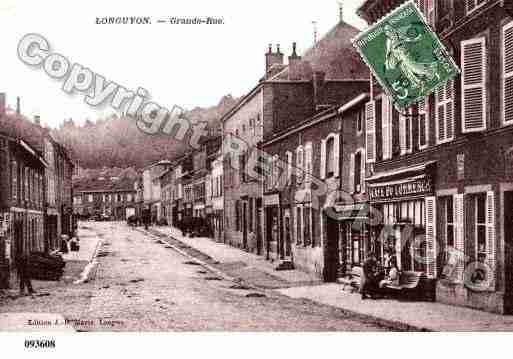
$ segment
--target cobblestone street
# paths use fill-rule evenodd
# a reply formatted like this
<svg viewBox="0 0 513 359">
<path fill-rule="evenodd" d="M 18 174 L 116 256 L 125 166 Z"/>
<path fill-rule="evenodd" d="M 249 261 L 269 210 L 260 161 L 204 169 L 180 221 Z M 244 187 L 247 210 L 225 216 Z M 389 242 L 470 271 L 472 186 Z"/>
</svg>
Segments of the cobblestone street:
<svg viewBox="0 0 513 359">
<path fill-rule="evenodd" d="M 269 330 L 292 331 L 369 331 L 398 329 L 381 322 L 302 299 L 291 299 L 268 289 L 256 290 L 227 280 L 174 250 L 166 243 L 128 227 L 123 223 L 83 222 L 80 231 L 95 232 L 102 240 L 98 253 L 98 266 L 91 271 L 91 279 L 83 284 L 73 283 L 72 279 L 79 279 L 80 273 L 71 274 L 65 282 L 36 282 L 37 297 L 1 297 L 0 314 L 12 313 L 52 313 L 68 320 L 77 331 L 186 331 L 209 330 L 257 331 Z M 84 236 L 80 242 L 89 240 L 90 236 Z M 23 321 L 31 316 L 22 315 Z M 39 317 L 35 314 L 33 320 Z"/>
</svg>

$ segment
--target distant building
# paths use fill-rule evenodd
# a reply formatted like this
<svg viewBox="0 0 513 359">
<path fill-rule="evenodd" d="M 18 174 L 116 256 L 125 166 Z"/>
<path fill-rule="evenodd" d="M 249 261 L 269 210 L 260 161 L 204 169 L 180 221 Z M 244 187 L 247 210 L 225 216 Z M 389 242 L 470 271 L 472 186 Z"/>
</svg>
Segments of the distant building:
<svg viewBox="0 0 513 359">
<path fill-rule="evenodd" d="M 75 215 L 81 218 L 87 218 L 99 215 L 104 215 L 116 220 L 124 220 L 129 216 L 135 214 L 136 208 L 136 196 L 137 192 L 134 187 L 136 179 L 131 177 L 127 177 L 117 178 L 117 175 L 110 178 L 101 177 L 95 178 L 83 178 L 74 182 L 73 187 L 73 206 Z"/>
</svg>

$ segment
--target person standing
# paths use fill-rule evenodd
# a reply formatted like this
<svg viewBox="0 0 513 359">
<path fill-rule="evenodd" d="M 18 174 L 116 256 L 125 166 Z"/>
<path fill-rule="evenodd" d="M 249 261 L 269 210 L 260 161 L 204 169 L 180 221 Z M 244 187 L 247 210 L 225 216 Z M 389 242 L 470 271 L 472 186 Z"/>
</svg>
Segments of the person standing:
<svg viewBox="0 0 513 359">
<path fill-rule="evenodd" d="M 373 298 L 376 291 L 376 273 L 375 275 L 377 264 L 375 254 L 371 252 L 367 255 L 367 259 L 363 262 L 363 268 L 360 285 L 360 292 L 362 300 L 367 299 L 367 297 Z"/>
<path fill-rule="evenodd" d="M 15 259 L 15 263 L 19 279 L 20 291 L 20 296 L 24 296 L 25 286 L 31 296 L 34 292 L 30 278 L 29 265 L 29 259 L 28 255 L 24 254 L 19 251 Z"/>
</svg>

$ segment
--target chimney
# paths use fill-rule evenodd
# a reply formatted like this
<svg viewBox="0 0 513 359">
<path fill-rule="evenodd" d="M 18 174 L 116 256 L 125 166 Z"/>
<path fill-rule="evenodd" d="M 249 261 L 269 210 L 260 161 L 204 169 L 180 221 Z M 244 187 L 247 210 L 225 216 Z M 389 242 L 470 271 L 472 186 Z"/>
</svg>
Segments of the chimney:
<svg viewBox="0 0 513 359">
<path fill-rule="evenodd" d="M 284 61 L 284 57 L 282 53 L 280 51 L 280 46 L 278 43 L 277 47 L 277 51 L 275 52 L 272 51 L 272 46 L 270 43 L 269 46 L 268 51 L 265 56 L 266 58 L 266 74 L 268 73 L 270 68 L 274 65 L 276 64 L 283 65 Z"/>
<path fill-rule="evenodd" d="M 313 74 L 313 80 L 314 99 L 314 103 L 316 108 L 320 105 L 322 105 L 323 95 L 323 90 L 325 79 L 325 72 L 321 71 L 314 71 Z"/>
<path fill-rule="evenodd" d="M 1 116 L 5 115 L 6 111 L 6 94 L 2 92 L 1 94 L 0 92 L 0 116 Z"/>
<path fill-rule="evenodd" d="M 289 80 L 300 80 L 303 76 L 303 64 L 301 56 L 298 56 L 296 52 L 296 42 L 293 42 L 292 47 L 292 52 L 291 56 L 288 57 L 289 73 Z"/>
<path fill-rule="evenodd" d="M 34 123 L 39 126 L 41 126 L 41 122 L 40 115 L 34 115 Z"/>
<path fill-rule="evenodd" d="M 16 105 L 16 114 L 19 115 L 21 114 L 20 103 L 20 98 L 18 95 L 16 102 L 17 100 Z"/>
</svg>

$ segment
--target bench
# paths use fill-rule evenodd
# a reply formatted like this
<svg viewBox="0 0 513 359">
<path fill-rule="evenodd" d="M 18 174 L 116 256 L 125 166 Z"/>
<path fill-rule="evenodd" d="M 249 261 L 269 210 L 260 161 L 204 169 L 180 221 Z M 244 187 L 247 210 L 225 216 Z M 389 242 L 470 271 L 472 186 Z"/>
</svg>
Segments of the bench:
<svg viewBox="0 0 513 359">
<path fill-rule="evenodd" d="M 399 280 L 399 284 L 397 285 L 388 284 L 384 287 L 389 293 L 397 295 L 406 296 L 410 297 L 413 296 L 417 299 L 431 299 L 432 297 L 431 289 L 425 272 L 405 271 L 400 274 Z"/>
<path fill-rule="evenodd" d="M 351 268 L 351 273 L 345 277 L 337 279 L 339 280 L 337 281 L 343 285 L 343 290 L 344 290 L 349 286 L 350 288 L 358 290 L 360 286 L 360 281 L 362 274 L 362 268 L 360 267 L 355 267 L 357 266 Z"/>
</svg>

